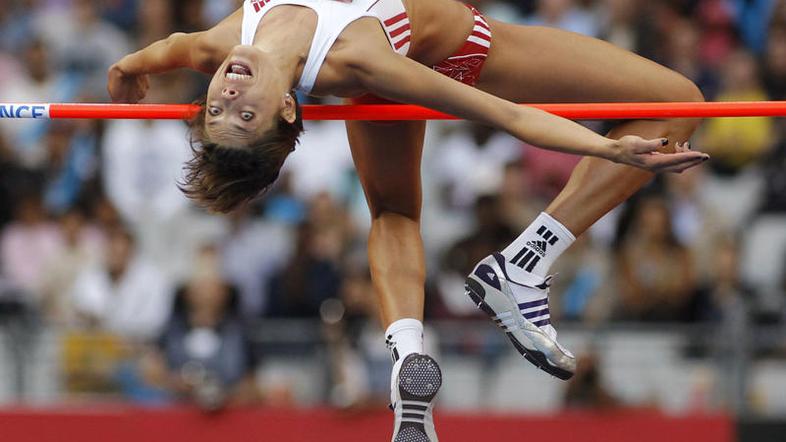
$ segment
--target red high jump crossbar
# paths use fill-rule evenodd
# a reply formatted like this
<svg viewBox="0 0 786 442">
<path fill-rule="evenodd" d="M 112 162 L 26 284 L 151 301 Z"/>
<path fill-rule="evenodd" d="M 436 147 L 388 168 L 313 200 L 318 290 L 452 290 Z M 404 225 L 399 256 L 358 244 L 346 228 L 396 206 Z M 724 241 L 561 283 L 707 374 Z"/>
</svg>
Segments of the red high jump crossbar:
<svg viewBox="0 0 786 442">
<path fill-rule="evenodd" d="M 722 102 L 610 103 L 533 104 L 529 105 L 566 118 L 578 120 L 630 119 L 694 118 L 786 116 L 786 101 L 762 101 L 758 102 Z M 191 104 L 137 104 L 25 103 L 0 103 L 0 118 L 55 119 L 189 119 L 199 111 L 199 106 Z M 303 105 L 303 119 L 308 120 L 364 120 L 385 121 L 408 120 L 447 120 L 459 118 L 416 105 L 382 104 L 358 105 Z"/>
</svg>

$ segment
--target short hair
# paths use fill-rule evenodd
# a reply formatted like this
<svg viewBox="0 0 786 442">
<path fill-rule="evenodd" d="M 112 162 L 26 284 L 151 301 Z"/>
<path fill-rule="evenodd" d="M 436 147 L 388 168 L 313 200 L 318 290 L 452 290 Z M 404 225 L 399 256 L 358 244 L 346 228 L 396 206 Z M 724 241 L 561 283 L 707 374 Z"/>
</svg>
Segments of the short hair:
<svg viewBox="0 0 786 442">
<path fill-rule="evenodd" d="M 194 157 L 184 165 L 185 178 L 177 185 L 183 193 L 202 207 L 214 212 L 227 213 L 265 193 L 277 178 L 285 159 L 293 151 L 303 130 L 301 109 L 295 97 L 296 119 L 292 124 L 279 116 L 276 125 L 248 146 L 238 146 L 222 145 L 212 141 L 205 130 L 205 108 L 204 101 L 199 103 L 202 109 L 189 124 L 191 130 L 190 143 Z"/>
</svg>

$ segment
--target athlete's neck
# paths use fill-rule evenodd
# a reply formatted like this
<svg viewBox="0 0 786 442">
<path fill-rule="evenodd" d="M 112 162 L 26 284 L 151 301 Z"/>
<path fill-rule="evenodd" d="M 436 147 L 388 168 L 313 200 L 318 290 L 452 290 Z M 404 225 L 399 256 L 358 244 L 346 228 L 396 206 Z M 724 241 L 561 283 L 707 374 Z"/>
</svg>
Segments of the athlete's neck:
<svg viewBox="0 0 786 442">
<path fill-rule="evenodd" d="M 295 87 L 298 83 L 307 59 L 317 22 L 317 15 L 310 9 L 305 7 L 290 5 L 281 5 L 274 8 L 266 14 L 260 22 L 252 45 L 266 53 L 270 62 L 291 81 L 291 87 Z"/>
</svg>

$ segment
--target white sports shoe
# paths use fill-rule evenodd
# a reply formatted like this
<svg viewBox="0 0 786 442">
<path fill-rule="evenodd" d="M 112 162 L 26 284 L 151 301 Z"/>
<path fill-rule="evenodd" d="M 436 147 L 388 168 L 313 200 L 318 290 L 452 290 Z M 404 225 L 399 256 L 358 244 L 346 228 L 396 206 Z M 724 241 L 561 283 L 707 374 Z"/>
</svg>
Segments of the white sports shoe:
<svg viewBox="0 0 786 442">
<path fill-rule="evenodd" d="M 471 274 L 466 278 L 465 289 L 466 293 L 479 308 L 489 315 L 506 334 L 518 352 L 530 362 L 542 370 L 562 380 L 570 379 L 574 374 L 576 366 L 576 358 L 556 341 L 556 332 L 550 324 L 550 316 L 548 306 L 548 295 L 552 277 L 541 279 L 533 275 L 529 281 L 513 281 L 508 277 L 505 258 L 500 253 L 494 253 L 479 262 Z M 519 303 L 513 295 L 510 285 L 516 285 L 531 296 L 531 301 Z"/>
<path fill-rule="evenodd" d="M 438 442 L 433 420 L 432 412 L 435 398 L 442 384 L 442 374 L 439 366 L 434 359 L 427 355 L 413 353 L 406 357 L 394 377 L 394 384 L 392 390 L 392 402 L 391 407 L 395 414 L 395 424 L 392 442 Z"/>
</svg>

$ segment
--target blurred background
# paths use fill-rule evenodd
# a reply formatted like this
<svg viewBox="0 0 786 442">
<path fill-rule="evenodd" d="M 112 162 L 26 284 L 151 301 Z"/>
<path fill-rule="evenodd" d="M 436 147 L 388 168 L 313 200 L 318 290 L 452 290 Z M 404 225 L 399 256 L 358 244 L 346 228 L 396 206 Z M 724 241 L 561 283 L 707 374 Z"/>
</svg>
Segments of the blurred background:
<svg viewBox="0 0 786 442">
<path fill-rule="evenodd" d="M 174 186 L 190 153 L 186 124 L 174 121 L 0 121 L 0 423 L 12 440 L 23 440 L 21 421 L 50 418 L 78 410 L 81 417 L 130 409 L 154 419 L 196 419 L 189 428 L 208 428 L 198 416 L 250 416 L 247 431 L 276 432 L 276 422 L 322 422 L 325 440 L 331 430 L 368 424 L 370 433 L 340 440 L 383 440 L 391 429 L 387 403 L 390 364 L 377 318 L 364 248 L 369 220 L 341 122 L 308 122 L 301 142 L 274 189 L 262 200 L 230 216 L 211 216 L 193 207 Z M 580 357 L 578 373 L 568 384 L 553 379 L 524 362 L 463 294 L 463 279 L 477 260 L 511 242 L 560 190 L 578 159 L 534 148 L 488 128 L 464 122 L 430 124 L 425 155 L 423 230 L 428 262 L 426 344 L 440 359 L 445 378 L 437 424 L 456 429 L 458 415 L 481 426 L 492 415 L 498 427 L 527 438 L 548 426 L 552 439 L 574 416 L 635 416 L 645 438 L 647 425 L 668 435 L 669 422 L 680 422 L 705 435 L 698 440 L 786 440 L 786 394 L 786 119 L 753 118 L 707 120 L 692 144 L 714 157 L 706 166 L 678 175 L 664 176 L 602 220 L 558 261 L 550 308 L 563 342 Z M 786 100 L 786 0 L 475 0 L 488 16 L 514 23 L 554 26 L 604 39 L 667 65 L 696 81 L 709 100 Z M 106 101 L 105 72 L 121 56 L 177 31 L 190 32 L 210 27 L 240 5 L 232 0 L 5 0 L 0 1 L 0 96 L 3 101 Z M 148 102 L 190 102 L 205 92 L 207 78 L 187 71 L 153 77 Z M 444 440 L 477 440 L 469 431 Z M 590 123 L 599 132 L 607 123 Z"/>
</svg>

